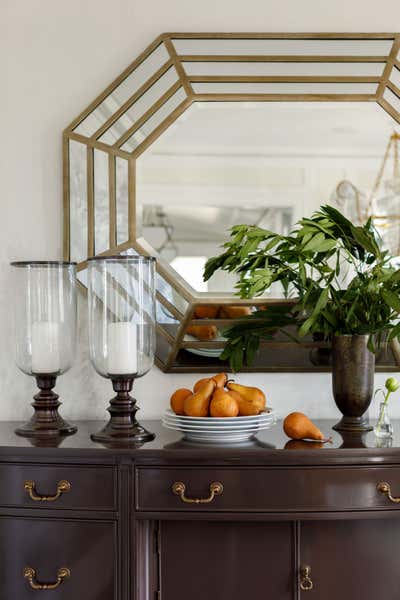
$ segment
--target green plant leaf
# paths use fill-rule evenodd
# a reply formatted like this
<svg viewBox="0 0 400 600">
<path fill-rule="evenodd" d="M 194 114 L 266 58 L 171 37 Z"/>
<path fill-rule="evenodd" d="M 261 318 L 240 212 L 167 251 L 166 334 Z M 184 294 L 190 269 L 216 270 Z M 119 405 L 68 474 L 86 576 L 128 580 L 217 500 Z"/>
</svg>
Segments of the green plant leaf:
<svg viewBox="0 0 400 600">
<path fill-rule="evenodd" d="M 260 341 L 259 337 L 253 334 L 251 335 L 250 335 L 246 346 L 246 350 L 245 355 L 246 363 L 249 367 L 253 363 L 256 355 L 259 349 Z"/>
<path fill-rule="evenodd" d="M 309 333 L 312 327 L 316 321 L 316 316 L 315 318 L 312 314 L 310 317 L 303 322 L 298 331 L 299 337 L 303 337 Z"/>
<path fill-rule="evenodd" d="M 358 244 L 359 244 L 366 250 L 371 253 L 375 256 L 379 256 L 379 248 L 377 244 L 372 235 L 367 233 L 366 229 L 362 227 L 356 227 L 352 226 L 352 232 L 354 237 Z"/>
<path fill-rule="evenodd" d="M 400 313 L 400 297 L 395 293 L 389 290 L 383 289 L 381 293 L 383 298 L 387 305 L 391 307 L 395 312 Z"/>
<path fill-rule="evenodd" d="M 388 341 L 391 341 L 399 336 L 400 336 L 400 323 L 398 323 L 398 324 L 394 326 L 390 333 L 388 337 Z"/>
<path fill-rule="evenodd" d="M 314 236 L 302 247 L 302 251 L 305 252 L 316 252 L 320 251 L 318 249 L 321 244 L 325 241 L 325 237 L 323 233 L 319 232 Z"/>
<path fill-rule="evenodd" d="M 320 245 L 317 251 L 322 253 L 323 252 L 327 252 L 333 250 L 337 245 L 337 240 L 327 239 L 320 244 Z"/>
<path fill-rule="evenodd" d="M 243 365 L 244 353 L 243 347 L 240 345 L 236 345 L 232 350 L 229 358 L 231 369 L 232 367 L 233 372 L 238 372 L 242 369 Z"/>
</svg>

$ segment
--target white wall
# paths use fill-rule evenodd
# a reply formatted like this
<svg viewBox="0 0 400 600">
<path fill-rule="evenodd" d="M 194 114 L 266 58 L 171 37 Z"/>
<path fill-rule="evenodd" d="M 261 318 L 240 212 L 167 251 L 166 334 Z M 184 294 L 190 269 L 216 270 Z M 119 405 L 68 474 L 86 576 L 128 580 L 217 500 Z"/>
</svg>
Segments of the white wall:
<svg viewBox="0 0 400 600">
<path fill-rule="evenodd" d="M 380 31 L 400 30 L 400 5 L 398 0 L 383 0 L 379 3 L 369 0 L 337 0 L 330 2 L 319 0 L 211 0 L 67 0 L 0 0 L 0 116 L 1 120 L 0 167 L 0 419 L 25 419 L 30 413 L 29 399 L 34 390 L 33 381 L 17 371 L 13 361 L 13 342 L 11 325 L 12 297 L 8 264 L 11 259 L 60 258 L 62 245 L 61 130 L 161 31 Z M 312 416 L 337 416 L 331 397 L 329 375 L 244 375 L 240 379 L 245 383 L 261 386 L 266 390 L 271 403 L 283 414 L 291 410 L 305 410 Z M 64 399 L 64 414 L 72 418 L 103 417 L 105 403 L 110 395 L 109 384 L 95 375 L 87 359 L 85 301 L 80 298 L 80 350 L 76 366 L 59 381 L 58 389 Z M 167 404 L 169 395 L 175 387 L 192 384 L 193 376 L 164 375 L 156 369 L 137 384 L 136 394 L 142 407 L 142 416 L 157 417 Z M 400 401 L 392 409 L 400 417 Z"/>
</svg>

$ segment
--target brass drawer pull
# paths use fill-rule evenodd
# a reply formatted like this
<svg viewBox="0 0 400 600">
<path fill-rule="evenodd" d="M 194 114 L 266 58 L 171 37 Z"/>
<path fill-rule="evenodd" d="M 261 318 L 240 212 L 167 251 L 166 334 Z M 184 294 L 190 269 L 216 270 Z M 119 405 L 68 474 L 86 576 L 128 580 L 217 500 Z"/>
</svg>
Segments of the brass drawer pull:
<svg viewBox="0 0 400 600">
<path fill-rule="evenodd" d="M 392 503 L 400 503 L 400 497 L 393 497 L 391 494 L 391 488 L 388 482 L 379 482 L 377 486 L 377 491 L 381 493 L 387 497 Z"/>
<path fill-rule="evenodd" d="M 51 502 L 55 501 L 59 499 L 63 493 L 69 492 L 71 488 L 71 484 L 65 480 L 59 481 L 57 485 L 57 490 L 56 494 L 52 496 L 40 495 L 35 490 L 36 485 L 34 481 L 29 480 L 24 482 L 24 488 L 27 493 L 32 501 L 42 501 Z"/>
<path fill-rule="evenodd" d="M 64 567 L 59 569 L 57 573 L 57 581 L 53 583 L 39 583 L 36 579 L 36 571 L 31 567 L 25 567 L 23 574 L 28 581 L 31 588 L 35 590 L 53 590 L 57 588 L 62 584 L 65 579 L 70 577 L 71 573 L 69 569 Z"/>
<path fill-rule="evenodd" d="M 214 482 L 210 484 L 210 495 L 206 498 L 189 498 L 185 496 L 186 486 L 183 482 L 175 482 L 172 486 L 172 490 L 174 494 L 179 496 L 182 502 L 192 504 L 207 504 L 213 501 L 215 496 L 223 494 L 223 487 L 222 483 L 218 482 Z"/>
<path fill-rule="evenodd" d="M 309 566 L 303 566 L 300 570 L 300 589 L 303 591 L 311 591 L 313 588 L 313 583 L 310 577 L 311 571 L 311 567 Z"/>
</svg>

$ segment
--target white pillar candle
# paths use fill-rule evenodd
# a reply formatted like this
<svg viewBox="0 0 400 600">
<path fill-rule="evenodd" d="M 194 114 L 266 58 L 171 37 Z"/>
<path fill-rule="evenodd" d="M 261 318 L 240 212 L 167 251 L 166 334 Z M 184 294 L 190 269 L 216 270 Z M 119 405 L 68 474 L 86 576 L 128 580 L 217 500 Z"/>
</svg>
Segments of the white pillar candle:
<svg viewBox="0 0 400 600">
<path fill-rule="evenodd" d="M 56 373 L 60 370 L 61 366 L 60 353 L 60 336 L 61 332 L 59 323 L 50 321 L 41 321 L 32 323 L 32 337 L 31 341 L 32 359 L 32 371 L 34 374 L 39 373 L 43 373 L 47 374 Z"/>
<path fill-rule="evenodd" d="M 107 362 L 107 371 L 109 374 L 122 375 L 137 374 L 137 336 L 136 325 L 130 322 L 116 322 L 108 325 L 107 338 L 108 351 Z"/>
</svg>

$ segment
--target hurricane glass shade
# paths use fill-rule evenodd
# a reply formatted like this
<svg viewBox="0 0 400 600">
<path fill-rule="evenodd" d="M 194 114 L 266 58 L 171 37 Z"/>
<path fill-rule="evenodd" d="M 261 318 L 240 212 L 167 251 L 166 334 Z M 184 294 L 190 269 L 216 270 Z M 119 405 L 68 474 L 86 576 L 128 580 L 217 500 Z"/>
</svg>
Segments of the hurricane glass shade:
<svg viewBox="0 0 400 600">
<path fill-rule="evenodd" d="M 13 302 L 15 317 L 16 363 L 21 371 L 36 378 L 37 385 L 40 391 L 35 395 L 33 404 L 34 412 L 30 421 L 16 429 L 17 434 L 37 440 L 52 439 L 75 433 L 77 428 L 64 420 L 58 412 L 60 404 L 58 395 L 53 391 L 58 376 L 64 373 L 72 366 L 76 351 L 77 301 L 76 288 L 76 263 L 36 261 L 38 262 L 11 262 L 13 269 L 15 297 Z"/>
<path fill-rule="evenodd" d="M 76 351 L 77 304 L 76 297 L 76 263 L 58 262 L 11 262 L 13 268 L 15 297 L 14 302 L 16 354 L 16 363 L 20 370 L 29 375 L 38 376 L 48 375 L 57 376 L 63 374 L 72 366 Z"/>
<path fill-rule="evenodd" d="M 144 375 L 153 367 L 155 348 L 155 262 L 152 258 L 132 256 L 95 258 L 88 261 L 89 340 L 91 362 L 98 373 L 104 377 L 114 379 L 134 379 Z"/>
</svg>

